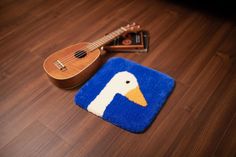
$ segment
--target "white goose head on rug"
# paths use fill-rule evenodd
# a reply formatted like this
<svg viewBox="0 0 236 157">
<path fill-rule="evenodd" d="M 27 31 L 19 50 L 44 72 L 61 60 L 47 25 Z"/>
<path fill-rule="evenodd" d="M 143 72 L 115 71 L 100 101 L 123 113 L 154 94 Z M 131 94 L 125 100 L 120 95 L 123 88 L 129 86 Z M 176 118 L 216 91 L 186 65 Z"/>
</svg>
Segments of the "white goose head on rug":
<svg viewBox="0 0 236 157">
<path fill-rule="evenodd" d="M 132 73 L 125 71 L 121 72 L 119 72 L 114 75 L 111 79 L 101 91 L 92 102 L 88 105 L 87 110 L 101 117 L 102 117 L 106 108 L 110 103 L 113 99 L 116 94 L 120 94 L 124 96 L 131 101 L 139 105 L 144 107 L 148 104 L 147 103 L 140 89 L 138 82 L 136 78 Z"/>
</svg>

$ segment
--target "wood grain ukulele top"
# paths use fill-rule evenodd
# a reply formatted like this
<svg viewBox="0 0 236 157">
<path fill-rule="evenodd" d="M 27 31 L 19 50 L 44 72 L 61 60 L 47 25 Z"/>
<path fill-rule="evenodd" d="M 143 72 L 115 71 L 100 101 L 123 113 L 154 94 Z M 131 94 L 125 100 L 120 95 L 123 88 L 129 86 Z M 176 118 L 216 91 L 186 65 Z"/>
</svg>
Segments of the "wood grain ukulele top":
<svg viewBox="0 0 236 157">
<path fill-rule="evenodd" d="M 57 51 L 46 58 L 44 62 L 43 67 L 48 76 L 52 82 L 56 85 L 61 88 L 65 88 L 67 89 L 75 87 L 81 84 L 87 80 L 97 69 L 101 64 L 100 55 L 101 53 L 99 48 L 112 40 L 120 35 L 129 31 L 136 31 L 141 27 L 134 23 L 130 25 L 129 24 L 116 30 L 101 38 L 91 43 L 85 42 L 81 42 L 77 44 L 67 47 L 61 50 Z"/>
</svg>

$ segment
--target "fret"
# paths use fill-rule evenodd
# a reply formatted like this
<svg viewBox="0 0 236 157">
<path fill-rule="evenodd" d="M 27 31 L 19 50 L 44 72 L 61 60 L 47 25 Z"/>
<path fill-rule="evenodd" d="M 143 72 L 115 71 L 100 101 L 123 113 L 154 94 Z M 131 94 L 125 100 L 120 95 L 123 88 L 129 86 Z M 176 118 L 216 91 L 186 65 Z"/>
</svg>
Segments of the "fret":
<svg viewBox="0 0 236 157">
<path fill-rule="evenodd" d="M 114 39 L 119 36 L 123 33 L 131 30 L 132 31 L 139 29 L 140 27 L 139 25 L 137 26 L 136 27 L 134 22 L 133 24 L 125 26 L 126 27 L 121 27 L 110 33 L 97 40 L 96 40 L 88 45 L 86 48 L 86 51 L 89 52 L 94 50 L 106 44 L 107 43 L 108 43 Z"/>
<path fill-rule="evenodd" d="M 97 40 L 92 43 L 93 47 L 93 49 L 95 49 L 102 46 L 103 45 L 115 38 L 125 32 L 123 29 L 120 28 L 116 30 L 101 38 Z"/>
<path fill-rule="evenodd" d="M 113 39 L 120 35 L 126 31 L 124 28 L 120 28 L 116 30 L 101 38 L 97 40 L 90 44 L 92 45 L 88 47 L 91 51 L 99 47 L 100 47 L 105 44 L 109 42 Z"/>
<path fill-rule="evenodd" d="M 108 37 L 109 39 L 113 39 L 114 37 L 110 35 Z"/>
</svg>

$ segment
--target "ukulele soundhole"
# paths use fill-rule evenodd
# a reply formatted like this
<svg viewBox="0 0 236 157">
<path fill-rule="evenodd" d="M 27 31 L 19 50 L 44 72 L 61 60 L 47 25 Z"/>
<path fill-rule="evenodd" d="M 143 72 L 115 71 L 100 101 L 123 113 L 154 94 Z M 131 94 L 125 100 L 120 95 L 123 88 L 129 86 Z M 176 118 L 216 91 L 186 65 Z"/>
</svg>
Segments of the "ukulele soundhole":
<svg viewBox="0 0 236 157">
<path fill-rule="evenodd" d="M 82 58 L 86 56 L 87 54 L 87 52 L 83 50 L 78 50 L 80 51 L 75 52 L 74 56 L 77 58 Z"/>
</svg>

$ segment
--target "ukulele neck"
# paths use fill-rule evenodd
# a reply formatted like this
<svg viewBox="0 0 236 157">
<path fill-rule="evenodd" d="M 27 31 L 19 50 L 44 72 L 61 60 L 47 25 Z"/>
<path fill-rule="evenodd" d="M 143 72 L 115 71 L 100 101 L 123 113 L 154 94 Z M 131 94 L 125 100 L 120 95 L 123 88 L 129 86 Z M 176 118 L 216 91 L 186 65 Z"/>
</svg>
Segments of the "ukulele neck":
<svg viewBox="0 0 236 157">
<path fill-rule="evenodd" d="M 108 43 L 125 32 L 128 31 L 123 27 L 120 28 L 112 32 L 97 40 L 91 43 L 88 47 L 89 50 L 92 51 Z"/>
</svg>

